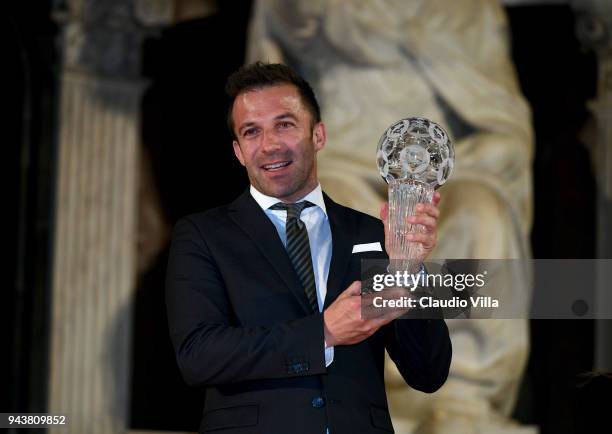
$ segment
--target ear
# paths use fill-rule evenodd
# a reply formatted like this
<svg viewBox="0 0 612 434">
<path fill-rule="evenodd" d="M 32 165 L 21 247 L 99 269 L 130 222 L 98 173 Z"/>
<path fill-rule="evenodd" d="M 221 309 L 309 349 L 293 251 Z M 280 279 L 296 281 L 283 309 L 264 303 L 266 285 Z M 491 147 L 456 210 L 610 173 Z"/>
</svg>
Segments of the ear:
<svg viewBox="0 0 612 434">
<path fill-rule="evenodd" d="M 326 141 L 326 128 L 323 122 L 318 122 L 313 129 L 313 138 L 314 148 L 316 152 L 317 152 L 324 148 Z"/>
<path fill-rule="evenodd" d="M 245 166 L 245 163 L 240 146 L 238 141 L 235 140 L 232 142 L 234 153 L 237 159 L 238 159 L 242 166 Z"/>
</svg>

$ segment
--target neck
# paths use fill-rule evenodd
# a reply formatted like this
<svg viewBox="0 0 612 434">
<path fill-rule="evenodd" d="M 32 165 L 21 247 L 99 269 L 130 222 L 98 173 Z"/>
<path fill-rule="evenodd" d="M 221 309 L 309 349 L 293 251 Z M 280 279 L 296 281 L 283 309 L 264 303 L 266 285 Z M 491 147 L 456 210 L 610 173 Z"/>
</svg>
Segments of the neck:
<svg viewBox="0 0 612 434">
<path fill-rule="evenodd" d="M 287 196 L 276 198 L 285 203 L 293 203 L 304 197 L 313 191 L 319 184 L 318 180 L 315 178 L 309 182 L 297 191 Z"/>
</svg>

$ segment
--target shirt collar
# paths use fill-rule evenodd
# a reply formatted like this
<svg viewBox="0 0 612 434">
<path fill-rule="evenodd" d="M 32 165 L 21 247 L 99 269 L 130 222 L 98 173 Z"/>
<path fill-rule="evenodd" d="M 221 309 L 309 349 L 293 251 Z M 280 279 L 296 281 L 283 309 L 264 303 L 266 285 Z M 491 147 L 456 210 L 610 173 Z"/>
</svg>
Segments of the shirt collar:
<svg viewBox="0 0 612 434">
<path fill-rule="evenodd" d="M 265 211 L 276 203 L 281 202 L 279 199 L 266 195 L 257 190 L 252 184 L 250 187 L 250 193 L 255 200 L 261 208 Z M 308 201 L 319 207 L 323 211 L 325 215 L 327 215 L 321 187 L 319 183 L 312 191 L 302 198 L 295 202 Z"/>
</svg>

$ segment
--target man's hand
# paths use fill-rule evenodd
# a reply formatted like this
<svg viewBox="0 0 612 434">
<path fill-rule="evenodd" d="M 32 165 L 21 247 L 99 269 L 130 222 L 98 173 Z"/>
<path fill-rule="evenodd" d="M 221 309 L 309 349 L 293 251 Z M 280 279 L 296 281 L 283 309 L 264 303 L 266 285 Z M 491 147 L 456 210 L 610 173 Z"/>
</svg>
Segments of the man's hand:
<svg viewBox="0 0 612 434">
<path fill-rule="evenodd" d="M 414 233 L 410 233 L 406 236 L 408 241 L 417 243 L 420 247 L 417 249 L 418 255 L 414 260 L 421 263 L 427 258 L 436 245 L 437 239 L 437 223 L 439 215 L 439 210 L 437 206 L 441 198 L 440 192 L 434 192 L 432 204 L 418 203 L 415 208 L 415 215 L 407 217 L 408 223 L 421 225 L 420 230 Z M 380 217 L 384 224 L 385 232 L 385 244 L 386 250 L 389 254 L 391 259 L 398 259 L 393 257 L 389 247 L 390 242 L 389 237 L 388 208 L 388 203 L 386 202 L 381 206 Z"/>
<path fill-rule="evenodd" d="M 339 345 L 349 345 L 359 343 L 376 332 L 379 328 L 405 313 L 407 309 L 376 309 L 379 316 L 375 318 L 362 319 L 362 309 L 361 282 L 355 280 L 347 289 L 343 291 L 333 303 L 323 312 L 324 320 L 325 343 L 327 347 Z M 366 300 L 366 309 L 371 304 L 371 300 Z"/>
</svg>

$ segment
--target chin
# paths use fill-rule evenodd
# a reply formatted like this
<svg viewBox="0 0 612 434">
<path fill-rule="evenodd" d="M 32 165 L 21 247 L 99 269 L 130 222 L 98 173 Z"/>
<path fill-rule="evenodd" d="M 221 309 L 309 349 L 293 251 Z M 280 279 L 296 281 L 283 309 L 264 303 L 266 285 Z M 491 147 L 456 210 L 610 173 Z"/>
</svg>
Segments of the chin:
<svg viewBox="0 0 612 434">
<path fill-rule="evenodd" d="M 296 189 L 289 188 L 285 187 L 279 187 L 275 188 L 273 187 L 268 189 L 269 193 L 264 193 L 266 194 L 273 197 L 280 198 L 285 198 L 294 194 L 295 194 L 296 190 Z"/>
</svg>

